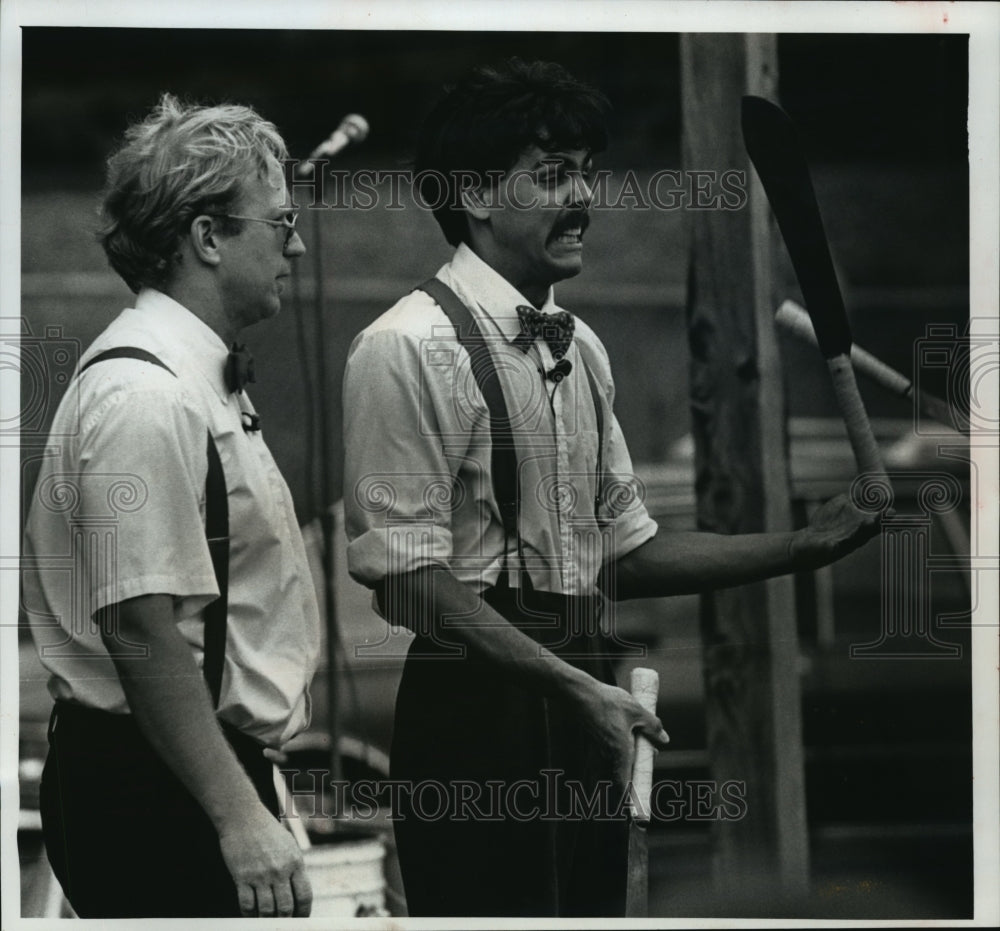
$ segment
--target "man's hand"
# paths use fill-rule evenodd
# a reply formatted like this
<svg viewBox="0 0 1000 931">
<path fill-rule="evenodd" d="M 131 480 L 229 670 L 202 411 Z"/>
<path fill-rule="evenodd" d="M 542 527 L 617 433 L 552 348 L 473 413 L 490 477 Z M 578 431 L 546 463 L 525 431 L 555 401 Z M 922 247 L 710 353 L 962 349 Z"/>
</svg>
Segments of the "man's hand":
<svg viewBox="0 0 1000 931">
<path fill-rule="evenodd" d="M 634 753 L 634 732 L 642 732 L 657 747 L 667 746 L 669 739 L 658 718 L 644 709 L 627 691 L 601 682 L 551 653 L 507 621 L 468 586 L 460 582 L 446 570 L 430 567 L 394 579 L 400 593 L 392 602 L 387 598 L 385 586 L 378 592 L 379 604 L 385 609 L 391 604 L 407 606 L 408 611 L 397 616 L 387 616 L 391 622 L 414 624 L 422 620 L 425 632 L 442 630 L 439 619 L 451 617 L 477 617 L 477 623 L 451 625 L 446 628 L 448 634 L 458 639 L 479 657 L 494 664 L 515 682 L 548 698 L 568 703 L 582 716 L 588 737 L 610 763 L 619 786 L 624 787 L 629 781 Z"/>
<path fill-rule="evenodd" d="M 223 859 L 237 887 L 241 911 L 245 915 L 275 916 L 308 915 L 311 905 L 311 891 L 296 841 L 262 804 L 260 796 L 226 740 L 215 717 L 208 692 L 189 645 L 183 639 L 174 620 L 172 596 L 158 593 L 127 600 L 118 604 L 116 627 L 113 612 L 103 611 L 95 615 L 117 669 L 131 711 L 142 734 L 203 808 L 219 835 Z M 129 643 L 146 645 L 147 655 L 135 657 L 114 649 L 118 635 Z"/>
<path fill-rule="evenodd" d="M 616 786 L 622 790 L 629 783 L 633 763 L 636 731 L 643 734 L 660 750 L 669 743 L 669 737 L 659 718 L 647 711 L 625 690 L 592 680 L 593 686 L 582 695 L 582 708 L 586 725 L 603 757 L 609 761 L 613 769 Z"/>
<path fill-rule="evenodd" d="M 221 852 L 237 888 L 241 912 L 244 917 L 308 917 L 311 909 L 312 892 L 300 850 L 292 835 L 262 807 L 260 815 L 231 830 L 225 828 L 220 834 Z"/>
<path fill-rule="evenodd" d="M 789 557 L 794 570 L 814 569 L 830 564 L 856 549 L 878 534 L 880 527 L 880 514 L 860 510 L 853 505 L 846 494 L 841 494 L 824 503 L 815 513 L 808 526 L 796 532 L 789 543 Z"/>
</svg>

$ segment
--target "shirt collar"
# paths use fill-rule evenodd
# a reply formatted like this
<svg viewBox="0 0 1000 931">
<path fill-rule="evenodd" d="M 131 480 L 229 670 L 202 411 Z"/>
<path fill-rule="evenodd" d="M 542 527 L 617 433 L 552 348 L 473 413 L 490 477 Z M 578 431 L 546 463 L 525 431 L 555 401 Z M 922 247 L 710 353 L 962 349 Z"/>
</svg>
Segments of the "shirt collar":
<svg viewBox="0 0 1000 931">
<path fill-rule="evenodd" d="M 217 333 L 188 309 L 164 293 L 151 288 L 144 288 L 139 292 L 134 309 L 142 314 L 143 322 L 156 332 L 159 340 L 177 348 L 177 358 L 187 367 L 197 370 L 208 382 L 225 405 L 229 403 L 230 393 L 225 383 L 224 372 L 228 354 L 228 348 Z"/>
<path fill-rule="evenodd" d="M 534 306 L 514 286 L 476 254 L 465 242 L 458 246 L 448 267 L 466 303 L 480 308 L 490 319 L 510 343 L 521 334 L 521 325 L 516 309 L 519 305 Z M 544 313 L 553 313 L 559 309 L 554 300 L 554 289 L 550 287 L 544 303 L 540 310 Z"/>
</svg>

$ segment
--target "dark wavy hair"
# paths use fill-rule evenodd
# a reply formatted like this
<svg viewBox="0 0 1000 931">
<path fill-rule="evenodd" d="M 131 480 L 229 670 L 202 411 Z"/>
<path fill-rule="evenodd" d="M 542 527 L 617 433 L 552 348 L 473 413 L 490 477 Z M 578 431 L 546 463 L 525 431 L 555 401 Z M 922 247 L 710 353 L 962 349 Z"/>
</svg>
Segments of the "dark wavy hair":
<svg viewBox="0 0 1000 931">
<path fill-rule="evenodd" d="M 605 115 L 609 103 L 602 93 L 572 77 L 562 66 L 551 62 L 527 62 L 514 57 L 495 67 L 477 67 L 455 85 L 449 87 L 425 119 L 418 138 L 414 167 L 418 194 L 425 205 L 430 206 L 448 242 L 455 246 L 467 238 L 467 225 L 458 187 L 469 175 L 484 180 L 489 172 L 507 172 L 526 148 L 536 143 L 544 152 L 581 147 L 597 153 L 607 146 Z"/>
<path fill-rule="evenodd" d="M 275 126 L 248 107 L 237 105 L 202 106 L 181 104 L 172 94 L 164 94 L 147 118 L 127 129 L 122 146 L 109 158 L 102 211 L 103 227 L 97 235 L 111 265 L 135 293 L 143 286 L 161 287 L 169 281 L 177 263 L 179 242 L 196 216 L 203 213 L 225 213 L 234 209 L 246 179 L 255 175 L 266 178 L 269 157 L 281 161 L 287 157 L 286 147 Z M 243 225 L 236 221 L 225 221 L 231 233 Z"/>
</svg>

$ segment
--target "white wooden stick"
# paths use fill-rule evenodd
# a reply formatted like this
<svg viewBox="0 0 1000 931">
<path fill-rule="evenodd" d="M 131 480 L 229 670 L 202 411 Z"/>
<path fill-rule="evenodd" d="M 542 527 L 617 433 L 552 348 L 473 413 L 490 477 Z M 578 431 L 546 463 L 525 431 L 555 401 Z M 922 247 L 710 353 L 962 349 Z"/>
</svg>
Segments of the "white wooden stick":
<svg viewBox="0 0 1000 931">
<path fill-rule="evenodd" d="M 635 737 L 635 756 L 632 775 L 632 813 L 636 822 L 647 825 L 651 819 L 650 802 L 653 774 L 654 745 L 644 736 L 638 733 Z M 657 671 L 647 668 L 634 668 L 631 673 L 631 693 L 634 699 L 647 710 L 655 715 L 659 682 Z"/>
<path fill-rule="evenodd" d="M 948 402 L 917 388 L 910 379 L 858 345 L 851 344 L 850 361 L 856 371 L 864 375 L 894 395 L 915 403 L 920 412 L 952 430 L 968 433 L 968 427 L 960 422 L 961 418 L 952 409 Z M 777 323 L 786 331 L 814 347 L 818 346 L 813 326 L 807 311 L 794 301 L 786 300 L 780 306 L 775 317 Z"/>
<path fill-rule="evenodd" d="M 901 373 L 856 344 L 852 344 L 850 355 L 851 362 L 856 369 L 892 393 L 905 398 L 911 397 L 913 392 L 913 383 Z M 780 306 L 775 317 L 777 323 L 784 329 L 802 340 L 814 346 L 818 346 L 812 322 L 806 310 L 792 300 L 786 300 Z"/>
<path fill-rule="evenodd" d="M 842 354 L 827 360 L 837 403 L 844 421 L 855 457 L 859 472 L 863 474 L 885 475 L 885 469 L 883 460 L 858 390 L 853 368 L 847 356 Z"/>
</svg>

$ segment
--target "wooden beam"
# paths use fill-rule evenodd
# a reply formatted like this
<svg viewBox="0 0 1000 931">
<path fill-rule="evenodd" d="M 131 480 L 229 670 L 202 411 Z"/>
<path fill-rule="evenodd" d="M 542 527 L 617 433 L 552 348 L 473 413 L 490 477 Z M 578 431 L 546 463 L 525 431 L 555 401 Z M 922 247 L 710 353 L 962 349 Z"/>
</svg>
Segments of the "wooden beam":
<svg viewBox="0 0 1000 931">
<path fill-rule="evenodd" d="M 700 528 L 725 534 L 790 529 L 791 523 L 785 402 L 774 326 L 773 235 L 767 203 L 743 147 L 740 125 L 740 99 L 746 93 L 775 98 L 777 79 L 776 41 L 773 35 L 701 34 L 681 37 L 682 155 L 686 171 L 745 172 L 747 200 L 743 208 L 690 211 L 691 246 L 687 308 L 691 362 L 691 405 L 696 454 L 697 515 Z M 741 820 L 716 823 L 714 872 L 721 891 L 744 909 L 774 909 L 776 895 L 791 899 L 805 893 L 808 881 L 808 853 L 801 725 L 799 656 L 794 605 L 794 579 L 787 577 L 703 597 L 701 610 L 710 770 L 717 783 L 734 780 L 745 784 L 746 814 Z"/>
</svg>

